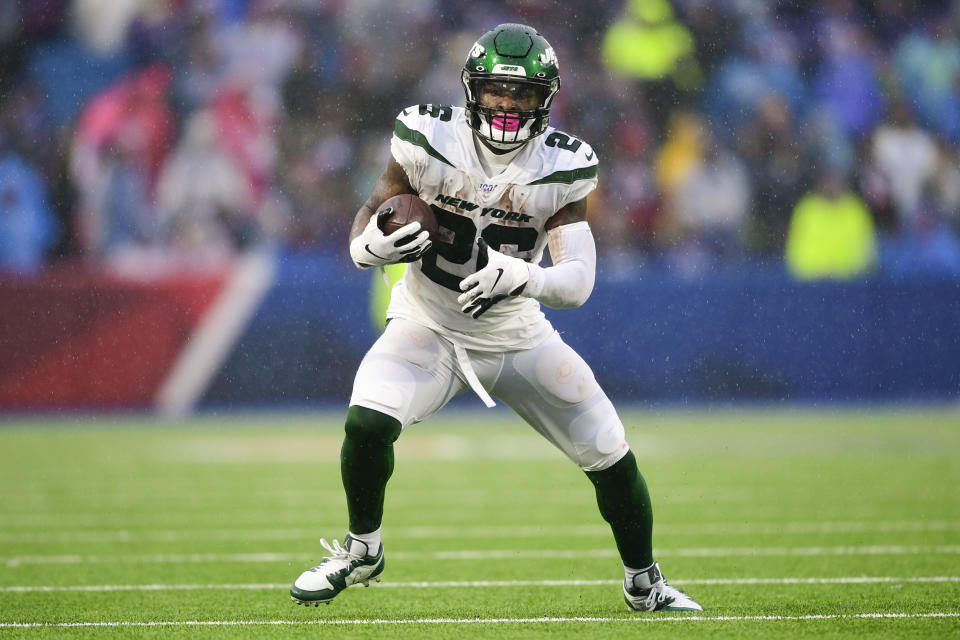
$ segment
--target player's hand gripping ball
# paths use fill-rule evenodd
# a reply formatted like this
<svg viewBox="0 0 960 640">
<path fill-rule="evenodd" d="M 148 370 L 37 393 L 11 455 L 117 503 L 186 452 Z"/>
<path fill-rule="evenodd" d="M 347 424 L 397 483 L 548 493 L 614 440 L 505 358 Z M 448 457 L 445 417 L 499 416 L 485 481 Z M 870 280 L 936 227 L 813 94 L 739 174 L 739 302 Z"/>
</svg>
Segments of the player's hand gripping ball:
<svg viewBox="0 0 960 640">
<path fill-rule="evenodd" d="M 350 247 L 351 256 L 358 267 L 367 268 L 405 262 L 412 262 L 420 258 L 432 245 L 432 238 L 437 234 L 437 223 L 432 209 L 422 200 L 416 196 L 408 194 L 402 194 L 388 199 L 382 203 L 361 234 L 355 238 Z"/>
<path fill-rule="evenodd" d="M 392 197 L 383 202 L 377 212 L 378 226 L 385 235 L 390 235 L 407 225 L 414 222 L 418 222 L 421 230 L 426 231 L 430 240 L 435 241 L 438 230 L 438 224 L 434 213 L 430 206 L 423 200 L 415 195 L 409 194 L 402 194 Z"/>
</svg>

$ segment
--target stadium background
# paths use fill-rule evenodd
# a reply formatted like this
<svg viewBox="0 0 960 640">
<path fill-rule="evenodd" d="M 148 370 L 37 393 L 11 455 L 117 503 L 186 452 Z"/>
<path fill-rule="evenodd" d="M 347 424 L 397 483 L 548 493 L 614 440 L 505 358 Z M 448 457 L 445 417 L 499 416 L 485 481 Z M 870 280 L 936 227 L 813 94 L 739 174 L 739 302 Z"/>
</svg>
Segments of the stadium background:
<svg viewBox="0 0 960 640">
<path fill-rule="evenodd" d="M 342 0 L 18 0 L 0 6 L 0 300 L 0 409 L 9 410 L 148 408 L 177 415 L 197 407 L 344 405 L 354 367 L 378 331 L 370 310 L 371 275 L 351 267 L 344 241 L 354 213 L 384 164 L 394 115 L 410 103 L 463 103 L 458 70 L 475 36 L 501 21 L 535 24 L 558 51 L 563 82 L 551 123 L 592 143 L 601 160 L 601 186 L 591 199 L 591 223 L 598 240 L 598 286 L 585 308 L 549 314 L 618 402 L 800 401 L 809 403 L 955 401 L 960 381 L 960 2 L 900 0 L 797 2 L 620 0 L 584 3 Z"/>
</svg>

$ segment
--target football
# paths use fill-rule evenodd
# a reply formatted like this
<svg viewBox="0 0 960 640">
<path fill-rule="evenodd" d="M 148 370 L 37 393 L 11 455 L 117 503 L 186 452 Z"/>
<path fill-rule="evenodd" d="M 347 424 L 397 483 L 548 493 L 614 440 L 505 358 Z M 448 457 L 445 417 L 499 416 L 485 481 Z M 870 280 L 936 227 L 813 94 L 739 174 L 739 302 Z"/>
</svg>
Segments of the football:
<svg viewBox="0 0 960 640">
<path fill-rule="evenodd" d="M 388 236 L 400 228 L 412 222 L 420 222 L 421 229 L 427 231 L 431 240 L 436 241 L 438 226 L 434 212 L 428 204 L 416 195 L 408 194 L 401 194 L 392 197 L 383 202 L 377 210 L 377 216 L 388 208 L 393 207 L 393 214 L 389 216 L 381 226 L 381 231 Z"/>
</svg>

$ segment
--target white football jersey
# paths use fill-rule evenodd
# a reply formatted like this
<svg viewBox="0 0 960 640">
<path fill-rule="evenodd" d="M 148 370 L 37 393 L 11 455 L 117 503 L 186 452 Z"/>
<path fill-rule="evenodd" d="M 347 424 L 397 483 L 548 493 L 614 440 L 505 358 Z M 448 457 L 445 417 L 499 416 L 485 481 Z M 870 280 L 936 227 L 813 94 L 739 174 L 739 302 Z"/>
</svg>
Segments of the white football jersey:
<svg viewBox="0 0 960 640">
<path fill-rule="evenodd" d="M 412 188 L 435 210 L 440 234 L 432 249 L 418 261 L 407 266 L 404 278 L 394 286 L 387 318 L 405 318 L 422 323 L 468 349 L 495 351 L 531 348 L 549 336 L 553 331 L 536 300 L 522 296 L 507 298 L 476 319 L 461 312 L 459 281 L 478 270 L 478 239 L 483 237 L 492 249 L 539 265 L 547 242 L 546 221 L 565 205 L 582 199 L 596 187 L 598 161 L 591 146 L 550 126 L 543 134 L 528 142 L 501 173 L 492 176 L 485 173 L 464 108 L 435 105 L 420 105 L 407 108 L 398 115 L 391 143 L 392 156 L 404 168 Z"/>
</svg>

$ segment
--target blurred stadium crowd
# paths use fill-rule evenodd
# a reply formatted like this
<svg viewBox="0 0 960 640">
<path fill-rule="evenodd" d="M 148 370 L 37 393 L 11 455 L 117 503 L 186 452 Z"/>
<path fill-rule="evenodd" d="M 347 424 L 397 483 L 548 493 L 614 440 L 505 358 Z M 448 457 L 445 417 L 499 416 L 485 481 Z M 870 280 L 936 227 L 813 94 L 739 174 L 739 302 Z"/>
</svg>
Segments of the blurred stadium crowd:
<svg viewBox="0 0 960 640">
<path fill-rule="evenodd" d="M 685 275 L 752 261 L 786 264 L 796 278 L 852 277 L 877 270 L 896 276 L 960 276 L 960 1 L 879 0 L 804 2 L 748 0 L 512 0 L 6 0 L 0 3 L 0 265 L 9 272 L 30 273 L 53 261 L 79 259 L 149 268 L 167 265 L 203 267 L 265 242 L 298 250 L 344 251 L 353 215 L 387 160 L 393 118 L 402 107 L 425 102 L 463 104 L 458 72 L 475 37 L 500 22 L 523 21 L 543 32 L 558 52 L 563 82 L 551 123 L 592 143 L 601 160 L 601 181 L 590 214 L 606 270 L 659 264 Z"/>
</svg>

